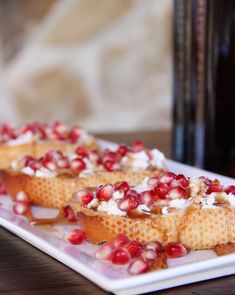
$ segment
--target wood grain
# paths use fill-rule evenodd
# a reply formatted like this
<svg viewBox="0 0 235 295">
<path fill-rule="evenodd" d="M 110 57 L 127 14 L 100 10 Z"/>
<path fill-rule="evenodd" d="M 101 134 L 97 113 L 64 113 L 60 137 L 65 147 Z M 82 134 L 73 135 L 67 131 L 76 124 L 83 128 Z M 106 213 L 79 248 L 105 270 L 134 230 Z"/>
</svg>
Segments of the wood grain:
<svg viewBox="0 0 235 295">
<path fill-rule="evenodd" d="M 71 295 L 92 294 L 109 294 L 102 290 L 85 278 L 49 256 L 25 242 L 16 236 L 0 227 L 0 294 L 9 295 L 62 295 L 67 294 Z M 206 295 L 210 294 L 217 295 L 235 295 L 235 275 L 201 282 L 179 287 L 151 293 L 149 294 L 182 295 Z M 169 144 L 170 140 L 170 134 L 166 132 L 147 132 L 149 133 L 114 134 L 116 135 L 104 134 L 104 138 L 118 142 L 129 143 L 135 139 L 142 139 L 148 147 L 157 146 L 169 156 L 170 152 Z"/>
</svg>

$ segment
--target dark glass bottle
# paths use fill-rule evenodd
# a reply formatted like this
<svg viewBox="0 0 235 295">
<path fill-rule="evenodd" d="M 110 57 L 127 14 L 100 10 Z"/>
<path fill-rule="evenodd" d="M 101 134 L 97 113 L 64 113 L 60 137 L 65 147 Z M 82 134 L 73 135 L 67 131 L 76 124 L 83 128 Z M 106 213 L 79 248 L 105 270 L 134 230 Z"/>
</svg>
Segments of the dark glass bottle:
<svg viewBox="0 0 235 295">
<path fill-rule="evenodd" d="M 219 173 L 235 177 L 235 54 L 235 0 L 174 0 L 174 93 L 173 116 L 172 151 L 173 159 Z"/>
</svg>

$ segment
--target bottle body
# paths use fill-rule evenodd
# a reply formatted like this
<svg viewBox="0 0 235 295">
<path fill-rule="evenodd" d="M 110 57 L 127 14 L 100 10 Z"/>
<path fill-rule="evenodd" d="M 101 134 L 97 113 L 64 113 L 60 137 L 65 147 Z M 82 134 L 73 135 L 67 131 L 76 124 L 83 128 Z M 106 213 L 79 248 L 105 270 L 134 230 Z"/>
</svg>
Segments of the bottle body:
<svg viewBox="0 0 235 295">
<path fill-rule="evenodd" d="M 235 177 L 235 139 L 233 135 L 235 128 L 235 116 L 234 112 L 235 106 L 235 0 L 175 0 L 174 19 L 174 90 L 173 117 L 172 150 L 173 158 L 178 161 L 219 173 Z"/>
</svg>

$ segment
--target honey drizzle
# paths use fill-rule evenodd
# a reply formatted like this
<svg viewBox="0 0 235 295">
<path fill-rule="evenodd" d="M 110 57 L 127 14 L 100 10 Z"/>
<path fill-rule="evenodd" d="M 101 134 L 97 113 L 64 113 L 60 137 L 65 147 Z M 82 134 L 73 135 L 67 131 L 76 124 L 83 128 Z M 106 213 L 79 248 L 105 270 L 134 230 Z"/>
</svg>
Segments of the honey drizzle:
<svg viewBox="0 0 235 295">
<path fill-rule="evenodd" d="M 52 224 L 54 224 L 63 220 L 64 220 L 64 215 L 61 209 L 58 214 L 55 217 L 51 218 L 37 218 L 33 215 L 31 211 L 25 214 L 25 217 L 27 217 L 29 221 L 33 223 L 35 225 Z"/>
</svg>

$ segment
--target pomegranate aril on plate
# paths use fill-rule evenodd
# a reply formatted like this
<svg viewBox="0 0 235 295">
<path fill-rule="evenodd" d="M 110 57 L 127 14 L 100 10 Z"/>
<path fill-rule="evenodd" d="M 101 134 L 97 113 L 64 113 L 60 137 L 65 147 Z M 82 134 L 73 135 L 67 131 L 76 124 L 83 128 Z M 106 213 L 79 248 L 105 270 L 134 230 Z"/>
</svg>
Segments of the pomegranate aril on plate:
<svg viewBox="0 0 235 295">
<path fill-rule="evenodd" d="M 132 145 L 132 150 L 135 152 L 139 152 L 143 150 L 144 149 L 144 145 L 142 141 L 138 140 L 137 140 L 133 142 Z"/>
<path fill-rule="evenodd" d="M 136 241 L 133 241 L 129 242 L 126 246 L 125 244 L 125 248 L 129 253 L 132 258 L 136 257 L 140 254 L 141 250 L 143 247 L 143 246 L 140 242 Z"/>
<path fill-rule="evenodd" d="M 79 158 L 74 158 L 76 159 L 73 159 L 70 165 L 71 168 L 76 171 L 80 172 L 86 169 L 86 164 L 83 160 Z"/>
<path fill-rule="evenodd" d="M 74 245 L 77 245 L 82 244 L 86 236 L 86 235 L 82 230 L 78 229 L 76 229 L 69 231 L 65 236 L 65 240 L 70 243 Z"/>
<path fill-rule="evenodd" d="M 129 241 L 128 237 L 126 235 L 122 234 L 118 234 L 114 242 L 115 247 L 121 247 L 128 243 Z"/>
<path fill-rule="evenodd" d="M 74 195 L 74 196 L 78 202 L 84 206 L 88 205 L 94 198 L 94 196 L 92 192 L 87 190 L 81 190 L 77 192 Z"/>
<path fill-rule="evenodd" d="M 136 275 L 144 273 L 148 271 L 149 269 L 149 265 L 148 261 L 147 261 L 141 257 L 137 258 L 130 263 L 128 267 L 128 273 L 131 275 Z"/>
<path fill-rule="evenodd" d="M 169 190 L 168 195 L 169 198 L 171 199 L 175 199 L 188 198 L 189 196 L 189 195 L 187 191 L 187 190 L 180 186 L 176 187 L 175 187 Z"/>
<path fill-rule="evenodd" d="M 13 204 L 13 212 L 16 214 L 23 215 L 29 212 L 30 210 L 30 205 L 24 202 L 17 202 Z"/>
<path fill-rule="evenodd" d="M 117 190 L 121 190 L 125 192 L 123 193 L 127 193 L 130 189 L 130 185 L 125 181 L 120 181 L 122 182 L 117 182 L 115 185 L 115 189 Z"/>
<path fill-rule="evenodd" d="M 110 260 L 115 249 L 115 246 L 111 243 L 104 243 L 94 254 L 95 258 L 102 260 Z"/>
<path fill-rule="evenodd" d="M 69 205 L 66 205 L 63 209 L 64 217 L 70 222 L 76 222 L 77 220 L 77 218 L 72 209 Z"/>
<path fill-rule="evenodd" d="M 177 176 L 173 173 L 171 172 L 168 172 L 161 174 L 158 179 L 158 180 L 160 183 L 164 183 L 168 184 Z"/>
<path fill-rule="evenodd" d="M 152 205 L 153 205 L 154 201 L 156 200 L 154 192 L 150 190 L 146 190 L 148 191 L 144 191 L 140 193 L 140 200 L 142 204 L 144 204 L 149 207 Z"/>
<path fill-rule="evenodd" d="M 150 242 L 146 244 L 145 245 L 145 249 L 150 249 L 155 251 L 156 252 L 162 251 L 164 249 L 162 244 L 160 242 L 156 241 L 151 241 L 153 242 Z"/>
<path fill-rule="evenodd" d="M 113 264 L 124 265 L 122 264 L 127 264 L 130 260 L 131 258 L 129 253 L 126 249 L 122 248 L 118 248 L 114 250 L 112 254 L 111 260 Z"/>
<path fill-rule="evenodd" d="M 124 156 L 127 154 L 128 150 L 127 146 L 123 145 L 119 145 L 118 150 L 117 148 L 117 153 L 123 157 Z"/>
<path fill-rule="evenodd" d="M 177 258 L 185 256 L 188 252 L 186 248 L 186 247 L 181 244 L 173 242 L 171 243 L 170 243 L 165 246 L 165 250 L 168 257 L 169 258 Z"/>
<path fill-rule="evenodd" d="M 154 261 L 157 257 L 157 252 L 153 251 L 155 250 L 149 249 L 143 249 L 140 254 L 140 257 L 149 261 Z"/>
<path fill-rule="evenodd" d="M 22 191 L 18 193 L 17 194 L 15 198 L 15 201 L 18 202 L 22 202 L 28 204 L 30 204 L 30 200 L 28 196 Z"/>
<path fill-rule="evenodd" d="M 111 199 L 113 195 L 113 194 L 115 191 L 114 186 L 110 184 L 105 184 L 107 185 L 101 185 L 97 190 L 96 194 L 97 198 L 101 201 L 107 201 Z"/>
</svg>

